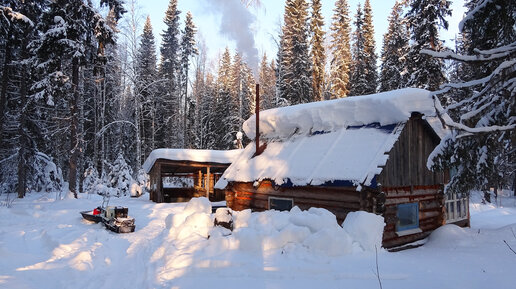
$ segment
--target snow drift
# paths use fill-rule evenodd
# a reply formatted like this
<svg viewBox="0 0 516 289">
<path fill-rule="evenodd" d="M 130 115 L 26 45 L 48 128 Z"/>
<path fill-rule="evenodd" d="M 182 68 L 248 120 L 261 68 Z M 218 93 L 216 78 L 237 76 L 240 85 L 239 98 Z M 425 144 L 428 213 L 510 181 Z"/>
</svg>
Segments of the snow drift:
<svg viewBox="0 0 516 289">
<path fill-rule="evenodd" d="M 298 252 L 308 252 L 330 256 L 339 256 L 357 251 L 373 251 L 381 246 L 384 223 L 383 217 L 365 212 L 350 213 L 350 217 L 345 220 L 343 224 L 344 228 L 337 223 L 335 215 L 325 209 L 319 208 L 311 208 L 306 211 L 301 211 L 297 206 L 288 211 L 277 211 L 273 210 L 253 213 L 249 210 L 239 211 L 231 211 L 234 228 L 233 233 L 227 229 L 213 225 L 215 216 L 211 211 L 211 205 L 208 199 L 204 198 L 191 199 L 182 212 L 171 215 L 167 218 L 167 228 L 170 228 L 169 237 L 178 242 L 195 239 L 207 239 L 208 247 L 216 246 L 221 250 L 238 250 L 253 253 L 274 250 Z M 229 215 L 225 215 L 223 221 L 228 222 Z"/>
</svg>

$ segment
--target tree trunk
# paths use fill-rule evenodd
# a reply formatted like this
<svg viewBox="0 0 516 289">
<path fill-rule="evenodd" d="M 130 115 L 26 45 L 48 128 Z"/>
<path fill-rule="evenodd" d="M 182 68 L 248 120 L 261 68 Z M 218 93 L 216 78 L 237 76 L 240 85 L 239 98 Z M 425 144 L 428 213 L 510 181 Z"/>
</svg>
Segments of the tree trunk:
<svg viewBox="0 0 516 289">
<path fill-rule="evenodd" d="M 516 173 L 515 171 L 514 175 L 512 187 L 514 197 L 515 195 L 516 197 Z"/>
<path fill-rule="evenodd" d="M 11 60 L 11 51 L 9 43 L 10 35 L 11 33 L 9 32 L 6 39 L 7 39 L 5 46 L 5 54 L 4 65 L 2 71 L 2 80 L 0 94 L 0 144 L 3 140 L 3 127 L 5 114 L 4 111 L 6 106 L 7 98 L 7 92 L 9 76 L 9 67 Z"/>
<path fill-rule="evenodd" d="M 18 198 L 24 198 L 27 188 L 27 172 L 28 168 L 27 161 L 29 153 L 29 141 L 26 129 L 28 127 L 27 122 L 28 107 L 27 102 L 27 87 L 26 89 L 28 75 L 27 74 L 27 69 L 25 65 L 21 65 L 20 94 L 20 116 L 18 128 L 19 143 L 18 160 L 18 187 L 17 185 Z M 22 46 L 21 55 L 21 59 L 27 59 L 27 41 L 24 41 Z M 3 104 L 2 107 L 3 110 Z"/>
<path fill-rule="evenodd" d="M 75 198 L 77 198 L 77 172 L 78 148 L 78 140 L 79 140 L 77 132 L 78 126 L 78 120 L 77 107 L 79 96 L 79 89 L 78 85 L 79 79 L 79 66 L 78 59 L 74 58 L 72 62 L 72 73 L 73 95 L 70 102 L 71 123 L 70 136 L 71 145 L 70 149 L 69 170 L 69 190 L 73 193 Z"/>
</svg>

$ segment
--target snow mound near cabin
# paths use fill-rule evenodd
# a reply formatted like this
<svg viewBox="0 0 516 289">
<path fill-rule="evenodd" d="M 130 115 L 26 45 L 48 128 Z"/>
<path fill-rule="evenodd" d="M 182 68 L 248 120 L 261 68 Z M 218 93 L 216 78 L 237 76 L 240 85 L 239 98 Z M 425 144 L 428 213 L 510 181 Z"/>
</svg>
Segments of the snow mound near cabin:
<svg viewBox="0 0 516 289">
<path fill-rule="evenodd" d="M 238 250 L 252 254 L 278 250 L 282 252 L 322 254 L 331 257 L 353 253 L 358 247 L 360 251 L 374 251 L 375 245 L 380 249 L 383 230 L 383 217 L 364 212 L 357 214 L 349 214 L 353 217 L 345 223 L 349 230 L 338 225 L 335 215 L 325 209 L 319 208 L 311 208 L 305 212 L 296 207 L 288 211 L 277 211 L 253 212 L 249 210 L 239 211 L 231 211 L 231 215 L 225 213 L 223 222 L 228 222 L 231 218 L 234 227 L 233 232 L 221 227 L 214 226 L 215 214 L 211 214 L 211 207 L 207 198 L 199 198 L 190 200 L 182 212 L 175 214 L 168 218 L 169 236 L 174 240 L 178 242 L 195 239 L 206 239 L 205 250 L 222 252 Z M 355 247 L 354 243 L 360 245 Z"/>
<path fill-rule="evenodd" d="M 385 224 L 382 216 L 377 215 L 365 212 L 366 211 L 349 212 L 342 225 L 345 231 L 355 238 L 353 239 L 359 243 L 362 248 L 366 251 L 374 251 L 377 249 L 381 248 L 383 232 Z"/>
</svg>

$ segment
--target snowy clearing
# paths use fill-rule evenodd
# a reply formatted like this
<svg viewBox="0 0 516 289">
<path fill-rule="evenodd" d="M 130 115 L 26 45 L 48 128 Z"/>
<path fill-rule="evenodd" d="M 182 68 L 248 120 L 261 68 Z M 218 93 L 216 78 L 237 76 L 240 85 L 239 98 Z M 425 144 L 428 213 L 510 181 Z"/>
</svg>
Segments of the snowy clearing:
<svg viewBox="0 0 516 289">
<path fill-rule="evenodd" d="M 210 204 L 204 199 L 197 199 L 187 204 L 158 204 L 150 202 L 145 196 L 139 199 L 123 198 L 111 200 L 111 205 L 129 206 L 129 215 L 136 218 L 136 233 L 116 234 L 104 229 L 102 225 L 83 220 L 78 211 L 91 209 L 101 204 L 100 196 L 81 195 L 81 200 L 69 199 L 54 201 L 54 194 L 38 194 L 34 193 L 21 200 L 16 200 L 11 208 L 0 207 L 0 288 L 130 288 L 238 288 L 245 284 L 245 288 L 379 288 L 376 270 L 374 247 L 381 225 L 374 216 L 357 214 L 342 229 L 327 211 L 319 209 L 304 211 L 253 213 L 246 211 L 233 213 L 234 231 L 230 236 L 227 229 L 214 228 Z M 513 288 L 516 278 L 513 271 L 516 265 L 516 256 L 508 247 L 516 248 L 516 198 L 504 197 L 495 205 L 484 205 L 472 196 L 471 211 L 472 228 L 465 229 L 454 226 L 444 226 L 433 233 L 423 247 L 394 253 L 379 250 L 378 255 L 380 276 L 383 288 Z M 364 226 L 371 230 L 361 230 Z"/>
</svg>

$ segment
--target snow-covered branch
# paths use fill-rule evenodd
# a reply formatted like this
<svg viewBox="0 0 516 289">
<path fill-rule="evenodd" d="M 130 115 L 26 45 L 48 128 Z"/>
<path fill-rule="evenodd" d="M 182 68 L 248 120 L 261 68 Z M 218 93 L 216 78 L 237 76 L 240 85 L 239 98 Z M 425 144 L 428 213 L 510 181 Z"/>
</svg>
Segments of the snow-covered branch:
<svg viewBox="0 0 516 289">
<path fill-rule="evenodd" d="M 516 52 L 516 41 L 508 45 L 489 50 L 480 50 L 476 49 L 475 51 L 479 55 L 462 55 L 455 53 L 451 51 L 437 51 L 426 49 L 422 49 L 420 52 L 437 58 L 452 59 L 464 62 L 485 61 L 489 61 L 504 58 Z"/>
<path fill-rule="evenodd" d="M 477 12 L 484 8 L 485 8 L 486 5 L 492 1 L 493 0 L 481 0 L 476 6 L 474 9 L 468 12 L 459 24 L 459 31 L 463 31 L 464 24 L 468 21 L 472 19 Z"/>
<path fill-rule="evenodd" d="M 29 25 L 30 27 L 34 27 L 34 24 L 29 18 L 22 14 L 18 12 L 13 11 L 12 8 L 0 5 L 0 11 L 1 15 L 4 19 L 8 20 L 7 22 L 8 26 L 11 22 L 18 21 L 20 21 L 25 23 Z M 9 20 L 8 18 L 10 18 L 10 22 Z"/>
<path fill-rule="evenodd" d="M 99 130 L 96 134 L 97 137 L 101 136 L 101 135 L 107 131 L 107 129 L 113 125 L 118 124 L 128 124 L 135 128 L 135 129 L 137 128 L 135 124 L 129 121 L 121 120 L 117 121 L 114 121 L 106 125 Z"/>
<path fill-rule="evenodd" d="M 498 131 L 507 131 L 516 129 L 516 124 L 512 124 L 501 126 L 497 125 L 478 127 L 473 128 L 463 124 L 454 121 L 449 117 L 444 117 L 447 115 L 447 111 L 443 108 L 439 100 L 434 93 L 435 98 L 434 99 L 435 107 L 438 113 L 439 118 L 448 126 L 455 129 L 468 133 L 474 134 L 483 133 L 488 133 Z"/>
</svg>

